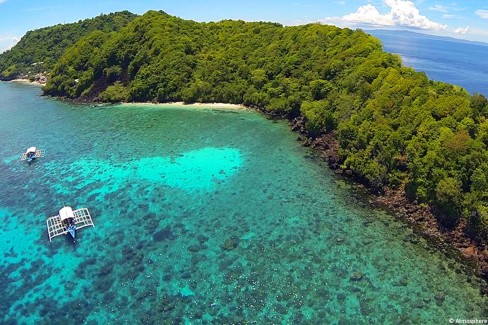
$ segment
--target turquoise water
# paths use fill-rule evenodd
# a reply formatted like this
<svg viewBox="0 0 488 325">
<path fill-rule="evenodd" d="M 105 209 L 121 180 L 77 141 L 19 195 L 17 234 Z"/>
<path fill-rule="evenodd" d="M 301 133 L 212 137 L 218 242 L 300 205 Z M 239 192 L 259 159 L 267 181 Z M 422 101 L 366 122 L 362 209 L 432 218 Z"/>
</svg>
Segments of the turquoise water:
<svg viewBox="0 0 488 325">
<path fill-rule="evenodd" d="M 4 323 L 40 324 L 67 323 L 107 324 L 133 323 L 230 324 L 292 324 L 447 323 L 449 318 L 487 318 L 486 299 L 479 295 L 476 280 L 466 275 L 460 265 L 429 248 L 425 240 L 384 212 L 367 206 L 349 185 L 334 176 L 321 161 L 300 145 L 286 124 L 273 122 L 253 111 L 147 106 L 76 106 L 40 96 L 40 88 L 0 82 L 0 205 L 2 253 L 0 257 L 0 309 Z M 76 244 L 64 236 L 48 240 L 44 221 L 64 205 L 89 208 L 96 227 L 79 230 Z M 17 161 L 23 151 L 33 144 L 45 150 L 45 156 L 30 165 Z"/>
</svg>

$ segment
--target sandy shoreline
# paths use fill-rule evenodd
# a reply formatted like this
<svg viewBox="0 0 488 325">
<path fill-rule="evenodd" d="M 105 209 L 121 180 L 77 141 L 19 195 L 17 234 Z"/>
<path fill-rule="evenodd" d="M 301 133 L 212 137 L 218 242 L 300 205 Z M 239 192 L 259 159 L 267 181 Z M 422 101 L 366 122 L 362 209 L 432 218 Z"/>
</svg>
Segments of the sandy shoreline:
<svg viewBox="0 0 488 325">
<path fill-rule="evenodd" d="M 31 85 L 42 86 L 46 85 L 44 83 L 40 83 L 35 81 L 31 81 L 28 79 L 14 79 L 9 81 L 10 82 L 17 83 L 29 84 Z"/>
<path fill-rule="evenodd" d="M 122 103 L 119 105 L 126 106 L 151 106 L 156 107 L 161 106 L 161 107 L 165 106 L 176 107 L 195 107 L 230 110 L 246 110 L 250 108 L 240 104 L 218 103 L 195 103 L 187 104 L 183 102 L 154 103 L 152 102 L 129 102 L 127 103 Z M 8 82 L 27 84 L 39 86 L 44 86 L 45 84 L 34 81 L 30 81 L 29 79 L 13 79 Z"/>
<path fill-rule="evenodd" d="M 156 103 L 144 102 L 131 102 L 129 103 L 122 103 L 121 106 L 141 106 L 164 107 L 185 107 L 183 108 L 192 107 L 208 108 L 217 109 L 242 110 L 247 110 L 248 108 L 243 105 L 236 104 L 220 103 L 196 103 L 186 104 L 183 102 Z"/>
</svg>

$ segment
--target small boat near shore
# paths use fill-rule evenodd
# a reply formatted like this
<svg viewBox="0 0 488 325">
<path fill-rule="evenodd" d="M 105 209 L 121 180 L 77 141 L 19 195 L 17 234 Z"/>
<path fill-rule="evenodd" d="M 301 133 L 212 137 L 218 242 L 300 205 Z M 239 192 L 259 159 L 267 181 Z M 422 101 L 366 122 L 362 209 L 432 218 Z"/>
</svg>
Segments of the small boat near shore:
<svg viewBox="0 0 488 325">
<path fill-rule="evenodd" d="M 44 151 L 41 149 L 36 148 L 38 147 L 32 146 L 34 147 L 29 147 L 22 155 L 20 159 L 21 161 L 25 161 L 24 160 L 30 163 L 31 162 L 35 159 L 44 156 Z"/>
<path fill-rule="evenodd" d="M 51 242 L 54 237 L 65 234 L 70 234 L 74 241 L 76 240 L 76 230 L 89 226 L 94 226 L 91 216 L 87 208 L 83 208 L 74 210 L 69 206 L 65 206 L 59 210 L 59 214 L 51 217 L 46 220 L 47 227 L 49 239 Z"/>
</svg>

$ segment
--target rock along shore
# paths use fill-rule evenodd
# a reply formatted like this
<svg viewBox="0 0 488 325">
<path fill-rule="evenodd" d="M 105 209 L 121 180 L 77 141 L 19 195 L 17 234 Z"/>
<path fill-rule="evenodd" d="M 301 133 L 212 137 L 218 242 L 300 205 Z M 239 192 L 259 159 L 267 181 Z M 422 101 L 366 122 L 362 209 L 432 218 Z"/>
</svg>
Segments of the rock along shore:
<svg viewBox="0 0 488 325">
<path fill-rule="evenodd" d="M 480 290 L 482 294 L 488 295 L 488 245 L 474 241 L 466 233 L 466 223 L 462 222 L 451 230 L 445 229 L 440 226 L 430 207 L 410 202 L 407 198 L 403 188 L 397 189 L 386 189 L 381 193 L 374 193 L 369 196 L 369 203 L 387 210 L 394 214 L 397 218 L 407 223 L 418 233 L 427 239 L 430 245 L 441 251 L 448 256 L 462 262 L 466 267 L 467 273 L 472 282 L 471 274 L 480 278 Z M 338 153 L 339 145 L 338 139 L 333 132 L 313 138 L 307 136 L 303 118 L 299 117 L 294 119 L 289 122 L 291 129 L 299 134 L 298 139 L 305 147 L 310 147 L 322 157 L 335 172 L 360 184 L 365 188 L 368 189 L 363 180 L 350 170 L 342 168 L 340 158 Z"/>
</svg>

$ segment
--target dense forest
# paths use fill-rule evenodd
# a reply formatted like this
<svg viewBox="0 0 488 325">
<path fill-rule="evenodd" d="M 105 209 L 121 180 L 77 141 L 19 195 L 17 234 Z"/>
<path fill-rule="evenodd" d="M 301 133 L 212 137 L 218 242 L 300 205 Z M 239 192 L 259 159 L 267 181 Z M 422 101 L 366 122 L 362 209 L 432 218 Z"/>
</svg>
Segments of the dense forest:
<svg viewBox="0 0 488 325">
<path fill-rule="evenodd" d="M 332 134 L 339 142 L 339 166 L 350 171 L 377 193 L 389 188 L 404 189 L 410 201 L 431 206 L 441 224 L 450 228 L 463 221 L 470 236 L 481 242 L 488 238 L 488 100 L 481 94 L 471 95 L 460 87 L 430 80 L 423 74 L 402 66 L 400 57 L 383 52 L 380 41 L 360 30 L 356 31 L 318 24 L 288 27 L 273 23 L 230 21 L 199 23 L 174 17 L 162 12 L 151 11 L 133 19 L 124 27 L 108 31 L 101 29 L 86 34 L 64 52 L 54 66 L 44 92 L 48 95 L 107 102 L 132 101 L 171 102 L 225 102 L 257 107 L 270 114 L 290 118 L 301 118 L 310 137 Z M 4 67 L 4 57 L 0 55 L 0 67 Z M 31 61 L 48 60 L 38 57 Z"/>
<path fill-rule="evenodd" d="M 28 32 L 11 50 L 5 52 L 0 55 L 0 80 L 11 80 L 15 78 L 33 78 L 35 74 L 40 73 L 49 72 L 65 51 L 82 37 L 94 31 L 102 31 L 106 33 L 117 30 L 128 24 L 128 23 L 137 16 L 127 11 L 105 15 L 101 15 L 97 17 L 69 24 L 61 24 Z"/>
</svg>

